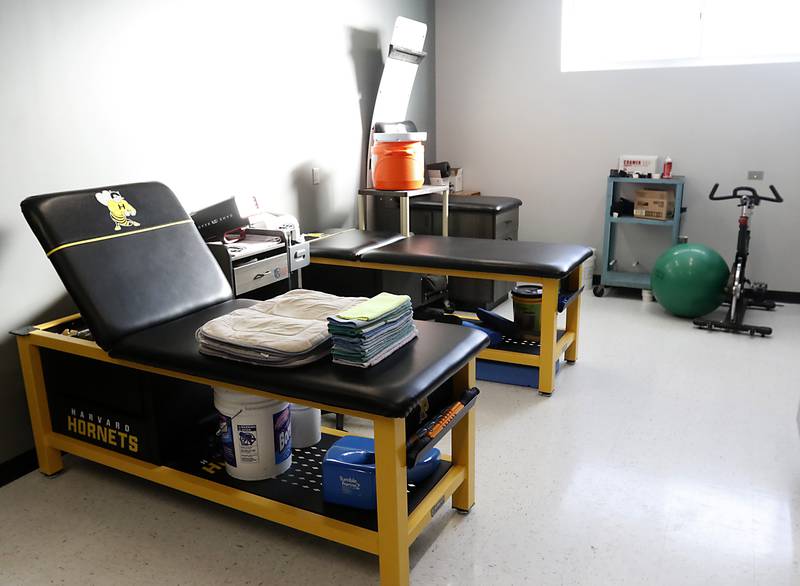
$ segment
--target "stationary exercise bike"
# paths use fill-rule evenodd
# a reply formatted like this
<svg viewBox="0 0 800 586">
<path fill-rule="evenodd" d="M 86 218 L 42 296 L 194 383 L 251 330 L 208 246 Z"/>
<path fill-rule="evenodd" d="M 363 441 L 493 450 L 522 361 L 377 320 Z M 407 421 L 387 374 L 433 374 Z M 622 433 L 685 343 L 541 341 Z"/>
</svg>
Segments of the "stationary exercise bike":
<svg viewBox="0 0 800 586">
<path fill-rule="evenodd" d="M 738 199 L 741 210 L 738 222 L 739 228 L 736 254 L 725 290 L 728 297 L 729 308 L 724 320 L 713 320 L 705 318 L 694 319 L 694 325 L 701 328 L 739 333 L 748 333 L 752 336 L 758 334 L 764 337 L 772 334 L 772 327 L 750 325 L 743 323 L 745 313 L 748 307 L 755 307 L 766 310 L 773 310 L 776 302 L 766 298 L 767 287 L 766 283 L 752 283 L 745 275 L 747 260 L 749 252 L 750 230 L 750 219 L 755 208 L 762 202 L 782 203 L 783 199 L 773 185 L 768 186 L 774 197 L 760 196 L 753 187 L 736 187 L 730 195 L 715 196 L 719 186 L 717 182 L 708 196 L 713 201 Z"/>
</svg>

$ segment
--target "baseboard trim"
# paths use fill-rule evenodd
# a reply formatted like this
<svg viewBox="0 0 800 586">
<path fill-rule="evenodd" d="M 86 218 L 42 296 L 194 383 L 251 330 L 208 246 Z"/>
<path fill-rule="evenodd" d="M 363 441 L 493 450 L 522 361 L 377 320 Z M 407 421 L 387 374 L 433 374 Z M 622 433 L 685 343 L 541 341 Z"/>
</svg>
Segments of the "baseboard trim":
<svg viewBox="0 0 800 586">
<path fill-rule="evenodd" d="M 800 304 L 800 292 L 794 291 L 779 291 L 767 290 L 767 298 L 771 299 L 777 302 L 796 304 Z"/>
<path fill-rule="evenodd" d="M 800 304 L 800 291 L 787 291 L 769 290 L 768 288 L 766 296 L 767 298 L 781 303 Z M 600 275 L 593 275 L 592 284 L 593 286 L 599 285 L 601 279 Z"/>
<path fill-rule="evenodd" d="M 0 463 L 0 487 L 1 487 L 37 469 L 38 463 L 35 450 L 31 449 L 5 462 Z"/>
</svg>

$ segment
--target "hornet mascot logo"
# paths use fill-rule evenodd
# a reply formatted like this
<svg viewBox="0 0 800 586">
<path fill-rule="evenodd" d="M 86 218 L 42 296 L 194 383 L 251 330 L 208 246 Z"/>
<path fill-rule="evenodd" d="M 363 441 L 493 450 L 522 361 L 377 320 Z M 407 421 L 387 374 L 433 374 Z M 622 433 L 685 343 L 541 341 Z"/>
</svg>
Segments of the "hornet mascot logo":
<svg viewBox="0 0 800 586">
<path fill-rule="evenodd" d="M 104 190 L 95 194 L 97 201 L 102 205 L 108 208 L 110 216 L 115 225 L 114 230 L 119 232 L 121 227 L 140 226 L 138 222 L 129 219 L 137 214 L 136 210 L 118 191 Z"/>
</svg>

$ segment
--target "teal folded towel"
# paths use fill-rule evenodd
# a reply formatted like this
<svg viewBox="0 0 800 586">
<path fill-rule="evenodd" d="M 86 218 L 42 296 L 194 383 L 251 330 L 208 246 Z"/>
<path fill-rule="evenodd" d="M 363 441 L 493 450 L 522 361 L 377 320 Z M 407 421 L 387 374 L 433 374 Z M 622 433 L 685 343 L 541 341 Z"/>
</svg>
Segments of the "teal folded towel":
<svg viewBox="0 0 800 586">
<path fill-rule="evenodd" d="M 413 308 L 409 297 L 405 295 L 396 295 L 384 292 L 366 301 L 347 309 L 336 315 L 328 318 L 328 330 L 332 337 L 333 346 L 332 355 L 335 363 L 365 368 L 379 363 L 401 347 L 415 338 L 417 334 L 413 321 Z"/>
</svg>

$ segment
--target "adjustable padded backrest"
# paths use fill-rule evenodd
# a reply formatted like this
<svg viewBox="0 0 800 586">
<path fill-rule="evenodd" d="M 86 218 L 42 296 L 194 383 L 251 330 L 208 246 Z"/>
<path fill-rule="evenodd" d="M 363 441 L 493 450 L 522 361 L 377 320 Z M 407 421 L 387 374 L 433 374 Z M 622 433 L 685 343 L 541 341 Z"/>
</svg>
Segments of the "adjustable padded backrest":
<svg viewBox="0 0 800 586">
<path fill-rule="evenodd" d="M 186 212 L 171 190 L 161 183 L 152 182 L 105 187 L 30 197 L 20 204 L 24 215 L 76 304 L 99 345 L 107 351 L 122 337 L 232 298 L 230 286 Z"/>
</svg>

